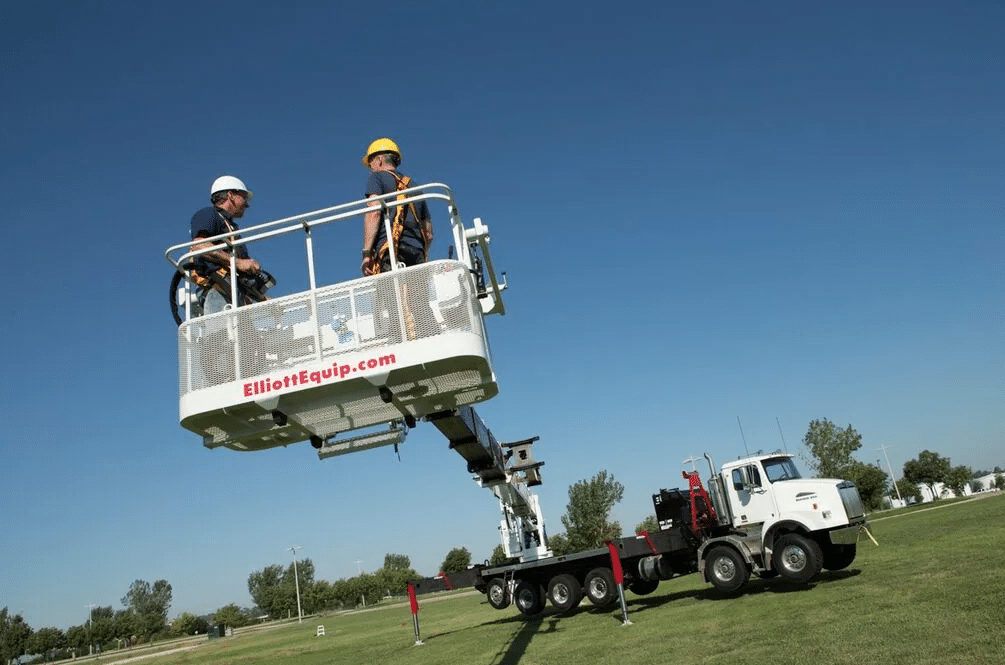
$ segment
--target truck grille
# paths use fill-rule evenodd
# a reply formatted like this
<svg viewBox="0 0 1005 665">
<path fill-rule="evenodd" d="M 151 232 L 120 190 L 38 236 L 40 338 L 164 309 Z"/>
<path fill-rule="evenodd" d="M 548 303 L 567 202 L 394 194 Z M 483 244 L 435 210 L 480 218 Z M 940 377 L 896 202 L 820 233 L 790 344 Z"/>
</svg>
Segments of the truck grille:
<svg viewBox="0 0 1005 665">
<path fill-rule="evenodd" d="M 848 518 L 853 519 L 864 516 L 865 512 L 859 493 L 855 484 L 850 481 L 845 481 L 838 484 L 838 489 Z"/>
</svg>

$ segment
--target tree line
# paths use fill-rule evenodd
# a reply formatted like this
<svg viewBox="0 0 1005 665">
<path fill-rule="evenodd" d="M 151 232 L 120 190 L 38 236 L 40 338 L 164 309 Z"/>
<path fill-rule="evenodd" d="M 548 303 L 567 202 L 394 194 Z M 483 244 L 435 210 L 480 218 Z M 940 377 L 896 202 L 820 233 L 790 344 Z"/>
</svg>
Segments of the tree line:
<svg viewBox="0 0 1005 665">
<path fill-rule="evenodd" d="M 0 662 L 4 663 L 27 654 L 44 656 L 45 660 L 64 659 L 129 645 L 168 634 L 167 616 L 172 596 L 172 586 L 165 580 L 158 580 L 151 584 L 143 580 L 135 580 L 121 601 L 125 609 L 116 611 L 110 606 L 90 608 L 87 620 L 81 625 L 71 627 L 65 631 L 50 626 L 34 631 L 20 614 L 12 615 L 6 606 L 0 612 Z"/>
</svg>

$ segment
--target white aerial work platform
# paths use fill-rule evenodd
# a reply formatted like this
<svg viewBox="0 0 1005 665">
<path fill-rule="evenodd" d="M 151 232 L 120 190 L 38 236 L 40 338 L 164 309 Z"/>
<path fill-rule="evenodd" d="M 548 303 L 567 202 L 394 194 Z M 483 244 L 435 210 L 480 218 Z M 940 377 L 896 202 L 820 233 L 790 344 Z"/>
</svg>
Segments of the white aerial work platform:
<svg viewBox="0 0 1005 665">
<path fill-rule="evenodd" d="M 452 232 L 452 257 L 410 267 L 395 266 L 389 273 L 327 285 L 316 284 L 313 230 L 324 225 L 348 222 L 346 237 L 358 241 L 364 213 L 373 210 L 374 197 L 241 229 L 239 240 L 224 234 L 208 240 L 213 246 L 194 251 L 207 238 L 176 245 L 166 251 L 167 258 L 186 278 L 178 298 L 186 313 L 178 329 L 180 420 L 183 427 L 203 437 L 204 446 L 250 451 L 310 440 L 324 457 L 398 443 L 419 418 L 451 416 L 459 408 L 491 398 L 498 393 L 483 317 L 504 312 L 501 294 L 507 284 L 495 275 L 488 249 L 489 231 L 477 217 L 465 228 L 448 186 L 436 182 L 377 197 L 387 235 L 396 207 L 422 201 L 445 204 Z M 194 292 L 186 269 L 200 254 L 247 244 L 253 257 L 259 244 L 288 234 L 301 234 L 305 243 L 309 289 L 210 315 L 196 316 Z M 236 285 L 232 285 L 232 301 L 236 301 Z"/>
</svg>

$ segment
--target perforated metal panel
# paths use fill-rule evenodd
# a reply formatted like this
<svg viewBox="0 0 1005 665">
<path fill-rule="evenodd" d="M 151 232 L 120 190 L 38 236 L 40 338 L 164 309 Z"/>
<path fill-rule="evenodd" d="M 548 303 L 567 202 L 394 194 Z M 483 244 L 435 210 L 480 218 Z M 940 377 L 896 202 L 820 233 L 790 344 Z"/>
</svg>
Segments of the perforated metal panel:
<svg viewBox="0 0 1005 665">
<path fill-rule="evenodd" d="M 203 435 L 206 445 L 251 450 L 352 430 L 410 415 L 417 417 L 487 399 L 497 392 L 474 281 L 463 263 L 445 260 L 316 289 L 188 321 L 179 328 L 179 366 L 182 425 Z"/>
</svg>

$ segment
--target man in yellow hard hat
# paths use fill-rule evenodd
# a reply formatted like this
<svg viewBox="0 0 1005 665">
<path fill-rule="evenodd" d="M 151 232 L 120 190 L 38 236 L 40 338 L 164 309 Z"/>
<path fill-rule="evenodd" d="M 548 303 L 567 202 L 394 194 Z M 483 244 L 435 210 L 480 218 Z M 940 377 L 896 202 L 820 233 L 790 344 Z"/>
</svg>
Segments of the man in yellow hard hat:
<svg viewBox="0 0 1005 665">
<path fill-rule="evenodd" d="M 391 207 L 392 223 L 392 241 L 397 262 L 406 266 L 415 265 L 426 262 L 433 235 L 429 212 L 424 200 L 408 205 Z M 411 177 L 399 173 L 397 169 L 401 162 L 401 153 L 396 143 L 388 138 L 380 138 L 370 144 L 363 158 L 363 164 L 371 170 L 364 192 L 367 199 L 406 189 L 411 186 Z M 363 259 L 361 267 L 364 275 L 373 275 L 389 271 L 391 267 L 389 245 L 379 206 L 375 205 L 374 210 L 365 215 L 362 253 Z"/>
</svg>

